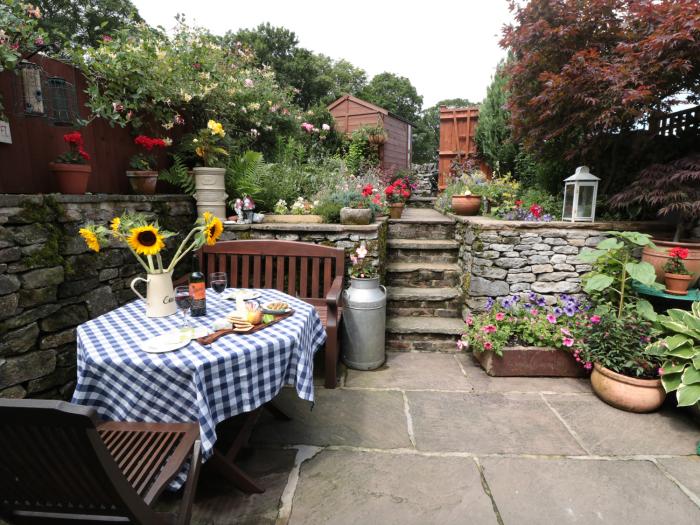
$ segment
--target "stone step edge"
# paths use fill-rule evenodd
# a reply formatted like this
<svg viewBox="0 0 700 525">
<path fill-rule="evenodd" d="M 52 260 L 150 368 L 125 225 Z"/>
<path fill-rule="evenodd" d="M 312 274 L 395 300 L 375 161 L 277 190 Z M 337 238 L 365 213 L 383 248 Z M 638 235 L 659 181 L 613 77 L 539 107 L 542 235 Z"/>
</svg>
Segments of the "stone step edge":
<svg viewBox="0 0 700 525">
<path fill-rule="evenodd" d="M 388 273 L 409 273 L 422 270 L 446 272 L 460 272 L 461 270 L 457 263 L 425 263 L 403 262 L 397 262 L 393 263 L 389 263 L 386 267 Z"/>
<path fill-rule="evenodd" d="M 457 336 L 464 333 L 465 323 L 459 318 L 416 317 L 390 317 L 387 319 L 386 328 L 387 333 L 406 334 L 433 334 L 447 336 Z"/>
<path fill-rule="evenodd" d="M 409 287 L 389 286 L 387 289 L 387 300 L 392 301 L 442 301 L 457 300 L 461 298 L 461 294 L 459 290 L 450 287 L 432 288 L 419 288 Z"/>
<path fill-rule="evenodd" d="M 460 245 L 457 241 L 451 240 L 440 240 L 416 238 L 418 239 L 387 239 L 387 247 L 394 249 L 436 250 L 440 250 L 451 251 L 459 249 Z"/>
</svg>

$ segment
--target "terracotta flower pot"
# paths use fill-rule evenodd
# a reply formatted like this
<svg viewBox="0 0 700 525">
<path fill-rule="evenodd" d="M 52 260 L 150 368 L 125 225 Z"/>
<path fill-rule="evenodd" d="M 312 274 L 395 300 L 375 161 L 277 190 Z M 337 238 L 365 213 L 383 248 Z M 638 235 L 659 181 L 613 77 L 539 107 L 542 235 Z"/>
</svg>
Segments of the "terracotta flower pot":
<svg viewBox="0 0 700 525">
<path fill-rule="evenodd" d="M 591 382 L 593 390 L 599 398 L 611 406 L 627 411 L 641 413 L 650 412 L 658 409 L 664 401 L 666 394 L 659 379 L 641 379 L 629 377 L 612 371 L 596 363 L 591 376 Z"/>
<path fill-rule="evenodd" d="M 454 213 L 461 216 L 473 216 L 478 214 L 481 206 L 481 202 L 482 198 L 480 196 L 470 195 L 454 195 L 451 200 L 451 206 Z"/>
<path fill-rule="evenodd" d="M 51 162 L 49 167 L 56 179 L 59 192 L 65 194 L 86 194 L 88 183 L 91 172 L 91 166 L 88 164 L 75 164 L 55 163 Z"/>
<path fill-rule="evenodd" d="M 126 174 L 129 179 L 129 182 L 132 189 L 136 194 L 151 195 L 155 194 L 158 172 L 156 171 L 127 171 Z"/>
<path fill-rule="evenodd" d="M 390 219 L 400 219 L 402 215 L 404 207 L 404 203 L 390 203 L 389 206 L 389 215 Z"/>
<path fill-rule="evenodd" d="M 689 286 L 691 281 L 691 275 L 664 273 L 664 280 L 666 287 L 665 292 L 669 294 L 680 295 L 687 295 Z"/>
<path fill-rule="evenodd" d="M 688 258 L 683 261 L 691 276 L 689 284 L 689 288 L 693 288 L 700 277 L 700 243 L 696 242 L 676 242 L 652 239 L 658 249 L 656 250 L 645 247 L 642 253 L 642 260 L 648 262 L 654 266 L 658 282 L 664 282 L 664 272 L 663 268 L 665 264 L 670 258 L 669 249 L 673 247 L 678 246 L 689 250 Z"/>
</svg>

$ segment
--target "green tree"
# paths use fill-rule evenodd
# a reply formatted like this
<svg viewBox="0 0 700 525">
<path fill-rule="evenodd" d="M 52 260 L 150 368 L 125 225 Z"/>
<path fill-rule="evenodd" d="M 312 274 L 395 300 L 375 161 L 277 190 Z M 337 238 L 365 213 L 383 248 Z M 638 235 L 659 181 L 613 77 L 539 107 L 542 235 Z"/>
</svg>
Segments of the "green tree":
<svg viewBox="0 0 700 525">
<path fill-rule="evenodd" d="M 508 96 L 507 87 L 508 79 L 505 69 L 505 64 L 501 61 L 490 85 L 487 89 L 487 94 L 480 108 L 478 125 L 476 135 L 476 141 L 479 151 L 493 169 L 504 173 L 513 171 L 518 150 L 518 145 L 513 139 L 510 124 L 510 113 L 507 108 Z"/>
<path fill-rule="evenodd" d="M 463 98 L 454 98 L 452 99 L 445 99 L 426 109 L 422 112 L 413 131 L 413 161 L 417 163 L 424 163 L 436 161 L 439 144 L 439 130 L 440 126 L 439 113 L 440 106 L 462 107 L 475 105 L 467 99 Z"/>
<path fill-rule="evenodd" d="M 367 86 L 359 93 L 359 97 L 372 103 L 384 108 L 402 118 L 414 123 L 418 121 L 423 101 L 423 98 L 419 94 L 408 78 L 395 75 L 395 74 L 384 72 L 373 77 Z"/>
<path fill-rule="evenodd" d="M 89 46 L 97 44 L 103 37 L 121 29 L 131 27 L 143 21 L 136 8 L 130 0 L 36 0 L 33 2 L 41 11 L 40 27 L 47 32 L 50 41 Z"/>
</svg>

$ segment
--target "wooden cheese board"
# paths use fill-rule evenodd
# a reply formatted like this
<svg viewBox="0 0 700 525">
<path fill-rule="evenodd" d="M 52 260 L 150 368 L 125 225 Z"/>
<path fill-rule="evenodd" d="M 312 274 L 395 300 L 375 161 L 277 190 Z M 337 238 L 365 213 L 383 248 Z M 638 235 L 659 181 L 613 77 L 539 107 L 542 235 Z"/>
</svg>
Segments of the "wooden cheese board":
<svg viewBox="0 0 700 525">
<path fill-rule="evenodd" d="M 235 328 L 218 330 L 210 334 L 196 339 L 196 341 L 202 345 L 207 346 L 211 344 L 223 336 L 231 334 L 244 335 L 248 335 L 264 329 L 277 323 L 282 320 L 287 318 L 293 315 L 296 312 L 292 309 L 285 313 L 274 315 L 274 319 L 266 323 L 261 323 L 253 326 L 249 329 L 244 331 Z"/>
</svg>

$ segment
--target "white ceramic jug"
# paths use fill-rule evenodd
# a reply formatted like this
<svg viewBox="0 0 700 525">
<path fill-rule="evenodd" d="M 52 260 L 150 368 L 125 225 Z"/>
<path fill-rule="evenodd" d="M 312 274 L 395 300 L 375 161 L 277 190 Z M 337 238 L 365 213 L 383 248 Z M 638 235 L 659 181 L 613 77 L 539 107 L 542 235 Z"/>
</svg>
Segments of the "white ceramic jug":
<svg viewBox="0 0 700 525">
<path fill-rule="evenodd" d="M 131 281 L 130 287 L 136 295 L 146 302 L 146 315 L 149 317 L 162 317 L 172 315 L 177 311 L 172 280 L 172 272 L 165 272 L 158 274 L 148 274 L 147 278 L 137 277 Z M 147 285 L 146 297 L 144 297 L 136 290 L 135 285 L 139 281 L 144 281 Z"/>
</svg>

